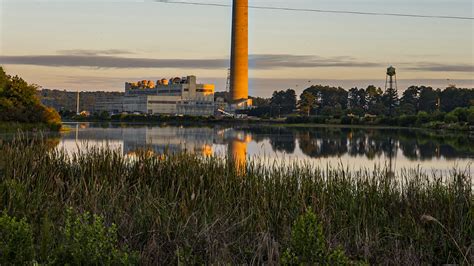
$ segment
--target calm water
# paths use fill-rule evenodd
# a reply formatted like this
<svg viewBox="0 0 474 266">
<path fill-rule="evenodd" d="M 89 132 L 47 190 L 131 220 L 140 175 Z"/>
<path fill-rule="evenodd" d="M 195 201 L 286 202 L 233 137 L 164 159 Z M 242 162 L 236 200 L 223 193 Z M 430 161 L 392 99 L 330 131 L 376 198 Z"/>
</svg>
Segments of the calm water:
<svg viewBox="0 0 474 266">
<path fill-rule="evenodd" d="M 298 161 L 324 167 L 342 165 L 351 169 L 382 167 L 390 167 L 394 172 L 403 169 L 420 167 L 427 171 L 449 171 L 455 168 L 465 170 L 473 174 L 472 164 L 474 157 L 474 136 L 468 134 L 450 135 L 427 131 L 415 130 L 324 128 L 245 127 L 179 127 L 104 125 L 91 123 L 67 124 L 72 130 L 61 135 L 57 146 L 73 151 L 86 145 L 106 145 L 120 149 L 127 155 L 133 155 L 138 149 L 149 148 L 158 153 L 167 152 L 191 152 L 207 156 L 211 155 L 224 156 L 231 154 L 243 163 L 250 158 L 258 158 L 268 162 L 283 161 L 287 162 Z"/>
</svg>

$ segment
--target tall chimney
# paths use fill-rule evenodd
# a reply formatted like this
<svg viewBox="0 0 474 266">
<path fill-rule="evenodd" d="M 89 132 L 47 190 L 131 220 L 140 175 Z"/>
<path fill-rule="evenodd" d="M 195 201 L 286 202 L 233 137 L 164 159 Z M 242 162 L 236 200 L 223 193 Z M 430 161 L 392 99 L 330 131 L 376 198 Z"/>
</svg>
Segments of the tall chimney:
<svg viewBox="0 0 474 266">
<path fill-rule="evenodd" d="M 230 86 L 231 98 L 234 103 L 240 100 L 248 99 L 248 0 L 233 0 L 232 36 L 231 59 L 231 71 Z"/>
</svg>

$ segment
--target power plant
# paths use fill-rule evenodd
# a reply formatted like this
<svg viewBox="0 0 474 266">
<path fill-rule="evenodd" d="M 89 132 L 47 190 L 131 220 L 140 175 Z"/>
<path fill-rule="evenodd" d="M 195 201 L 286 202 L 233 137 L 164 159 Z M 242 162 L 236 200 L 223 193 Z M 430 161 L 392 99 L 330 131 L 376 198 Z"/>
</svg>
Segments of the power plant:
<svg viewBox="0 0 474 266">
<path fill-rule="evenodd" d="M 230 93 L 232 109 L 239 109 L 246 108 L 252 105 L 252 101 L 248 99 L 248 21 L 248 0 L 233 0 L 232 25 L 231 56 L 230 85 Z"/>
<path fill-rule="evenodd" d="M 162 79 L 155 82 L 146 80 L 125 84 L 125 95 L 116 99 L 108 99 L 104 101 L 97 101 L 96 106 L 97 110 L 115 113 L 123 112 L 149 114 L 184 115 L 211 116 L 215 113 L 226 116 L 236 116 L 239 110 L 244 110 L 252 107 L 252 99 L 249 99 L 248 58 L 248 0 L 233 0 L 232 23 L 231 52 L 229 86 L 229 96 L 226 103 L 221 105 L 219 99 L 216 103 L 214 100 L 214 85 L 210 84 L 197 84 L 195 75 L 182 78 Z"/>
</svg>

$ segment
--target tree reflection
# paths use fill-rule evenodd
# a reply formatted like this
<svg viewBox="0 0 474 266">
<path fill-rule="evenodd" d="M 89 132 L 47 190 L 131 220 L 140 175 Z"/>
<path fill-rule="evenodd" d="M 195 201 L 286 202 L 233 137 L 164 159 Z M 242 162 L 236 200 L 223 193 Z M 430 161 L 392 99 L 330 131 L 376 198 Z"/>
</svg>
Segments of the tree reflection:
<svg viewBox="0 0 474 266">
<path fill-rule="evenodd" d="M 274 127 L 261 127 L 257 128 L 248 128 L 244 130 L 251 132 L 254 140 L 258 142 L 268 139 L 274 151 L 285 152 L 290 154 L 295 152 L 297 140 L 299 147 L 304 154 L 312 158 L 339 157 L 347 154 L 352 157 L 363 156 L 371 160 L 383 156 L 389 159 L 396 157 L 399 152 L 410 160 L 430 160 L 434 158 L 469 158 L 474 156 L 474 140 L 468 135 L 455 135 L 435 134 L 429 131 L 396 129 L 328 128 L 296 128 Z"/>
</svg>

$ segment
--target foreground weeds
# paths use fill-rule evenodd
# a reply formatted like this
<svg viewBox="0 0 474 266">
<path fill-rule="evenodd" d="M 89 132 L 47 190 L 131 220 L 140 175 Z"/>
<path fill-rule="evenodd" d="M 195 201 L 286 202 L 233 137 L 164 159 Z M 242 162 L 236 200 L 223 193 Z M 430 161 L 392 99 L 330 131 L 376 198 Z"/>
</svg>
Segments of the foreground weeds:
<svg viewBox="0 0 474 266">
<path fill-rule="evenodd" d="M 201 264 L 228 263 L 232 264 L 293 263 L 307 263 L 312 260 L 319 260 L 323 263 L 339 262 L 349 264 L 364 262 L 372 264 L 472 264 L 474 255 L 472 240 L 474 233 L 473 182 L 468 174 L 454 171 L 447 175 L 427 175 L 419 170 L 407 170 L 394 177 L 383 170 L 372 171 L 348 171 L 342 168 L 326 169 L 294 164 L 268 166 L 254 161 L 248 162 L 246 168 L 237 167 L 229 160 L 182 154 L 157 156 L 150 152 L 139 152 L 134 158 L 124 157 L 120 151 L 103 148 L 92 148 L 72 154 L 52 148 L 40 139 L 29 140 L 17 139 L 0 147 L 0 210 L 11 219 L 3 218 L 24 236 L 21 243 L 32 243 L 33 250 L 24 250 L 29 254 L 38 254 L 35 259 L 38 263 L 48 263 L 48 254 L 54 254 L 56 247 L 42 244 L 43 238 L 53 236 L 71 222 L 70 212 L 85 216 L 78 221 L 90 219 L 92 224 L 69 226 L 69 231 L 82 236 L 78 238 L 64 237 L 71 248 L 80 247 L 91 239 L 116 238 L 115 243 L 103 244 L 117 255 L 110 260 L 124 262 L 132 258 L 125 250 L 137 255 L 141 264 Z M 84 231 L 99 231 L 97 237 L 84 235 Z"/>
</svg>

